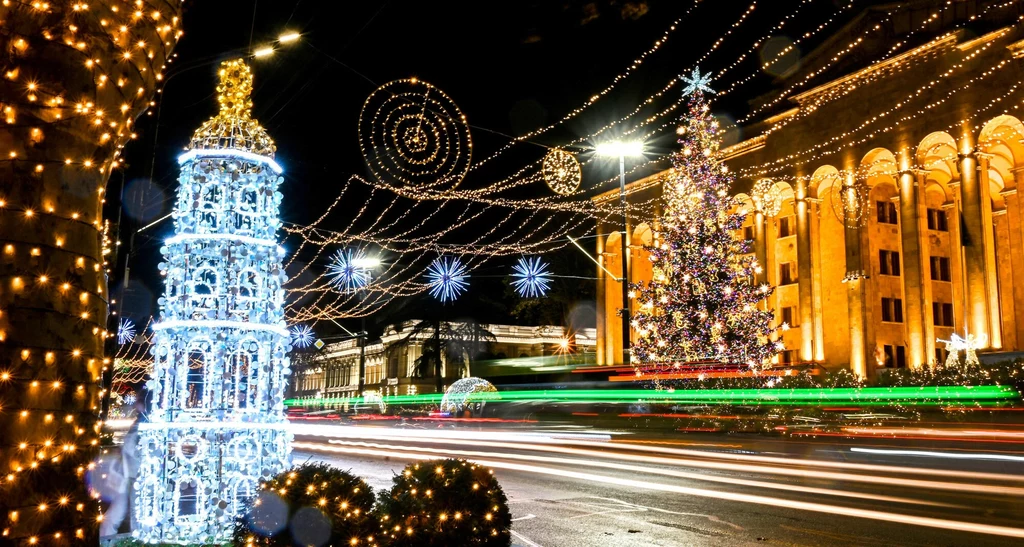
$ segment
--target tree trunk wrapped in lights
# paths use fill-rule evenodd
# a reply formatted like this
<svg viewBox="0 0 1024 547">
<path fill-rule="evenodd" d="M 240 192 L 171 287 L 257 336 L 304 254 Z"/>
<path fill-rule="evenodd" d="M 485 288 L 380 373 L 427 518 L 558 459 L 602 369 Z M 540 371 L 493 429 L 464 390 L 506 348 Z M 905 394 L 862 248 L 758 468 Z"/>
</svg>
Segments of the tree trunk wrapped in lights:
<svg viewBox="0 0 1024 547">
<path fill-rule="evenodd" d="M 754 257 L 747 255 L 747 245 L 733 234 L 742 226 L 746 214 L 736 210 L 734 198 L 728 194 L 732 178 L 717 157 L 719 143 L 717 123 L 710 114 L 701 89 L 695 89 L 690 101 L 686 124 L 679 129 L 681 150 L 673 156 L 674 169 L 663 185 L 665 208 L 658 237 L 648 249 L 653 266 L 652 282 L 635 284 L 630 288 L 637 310 L 631 323 L 638 336 L 632 348 L 640 366 L 647 372 L 669 373 L 684 362 L 707 361 L 762 366 L 783 347 L 774 341 L 773 312 L 757 306 L 773 292 L 770 286 L 753 284 L 753 275 L 761 270 Z"/>
<path fill-rule="evenodd" d="M 181 0 L 148 0 L 133 2 L 112 0 L 31 2 L 25 0 L 5 2 L 0 7 L 0 248 L 0 532 L 3 544 L 56 544 L 86 541 L 95 535 L 100 506 L 87 493 L 84 479 L 98 440 L 97 416 L 100 406 L 108 300 L 106 281 L 107 225 L 101 217 L 105 186 L 123 145 L 134 136 L 133 120 L 148 108 L 172 48 L 180 36 Z"/>
</svg>

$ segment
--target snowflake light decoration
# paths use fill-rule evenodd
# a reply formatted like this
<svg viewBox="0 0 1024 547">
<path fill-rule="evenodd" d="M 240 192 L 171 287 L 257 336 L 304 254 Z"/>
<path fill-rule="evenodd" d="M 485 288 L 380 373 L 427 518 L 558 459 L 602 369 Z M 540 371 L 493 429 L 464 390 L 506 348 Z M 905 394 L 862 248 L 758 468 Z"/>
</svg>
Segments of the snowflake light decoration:
<svg viewBox="0 0 1024 547">
<path fill-rule="evenodd" d="M 430 295 L 439 299 L 442 303 L 456 300 L 466 289 L 469 283 L 465 280 L 469 277 L 466 268 L 458 258 L 451 258 L 443 257 L 437 259 L 428 267 L 426 275 L 427 276 Z"/>
<path fill-rule="evenodd" d="M 511 283 L 519 295 L 524 298 L 536 298 L 543 297 L 550 288 L 551 277 L 547 264 L 541 261 L 540 257 L 522 257 L 513 268 L 514 272 L 512 276 L 515 280 Z"/>
<path fill-rule="evenodd" d="M 684 97 L 700 91 L 712 94 L 716 93 L 709 86 L 711 79 L 710 74 L 701 74 L 698 68 L 695 67 L 688 78 L 685 74 L 680 76 L 680 79 L 684 81 L 687 85 L 683 90 L 682 94 Z"/>
<path fill-rule="evenodd" d="M 298 325 L 292 328 L 291 335 L 293 346 L 300 348 L 307 348 L 313 344 L 315 337 L 313 329 L 307 325 Z"/>
<path fill-rule="evenodd" d="M 119 324 L 117 335 L 118 343 L 122 345 L 132 342 L 136 335 L 136 329 L 134 324 L 129 318 L 122 318 Z"/>
<path fill-rule="evenodd" d="M 327 272 L 331 285 L 342 292 L 353 291 L 363 288 L 369 284 L 371 276 L 370 269 L 365 266 L 365 258 L 361 250 L 354 252 L 350 249 L 338 250 L 333 256 Z"/>
</svg>

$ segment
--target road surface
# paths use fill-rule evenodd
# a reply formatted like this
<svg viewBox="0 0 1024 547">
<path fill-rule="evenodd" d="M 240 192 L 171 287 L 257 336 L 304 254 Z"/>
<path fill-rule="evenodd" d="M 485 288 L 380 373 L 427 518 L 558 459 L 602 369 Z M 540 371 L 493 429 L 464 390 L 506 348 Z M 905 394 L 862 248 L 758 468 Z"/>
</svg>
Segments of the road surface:
<svg viewBox="0 0 1024 547">
<path fill-rule="evenodd" d="M 392 475 L 411 461 L 436 457 L 465 457 L 492 467 L 509 498 L 513 517 L 513 544 L 527 547 L 811 545 L 1003 546 L 1024 544 L 1024 441 L 1016 431 L 966 442 L 960 434 L 955 440 L 814 438 L 799 439 L 750 436 L 687 434 L 647 437 L 609 432 L 535 428 L 514 430 L 465 428 L 340 426 L 295 423 L 294 463 L 320 459 L 363 476 L 374 489 L 389 488 Z"/>
</svg>

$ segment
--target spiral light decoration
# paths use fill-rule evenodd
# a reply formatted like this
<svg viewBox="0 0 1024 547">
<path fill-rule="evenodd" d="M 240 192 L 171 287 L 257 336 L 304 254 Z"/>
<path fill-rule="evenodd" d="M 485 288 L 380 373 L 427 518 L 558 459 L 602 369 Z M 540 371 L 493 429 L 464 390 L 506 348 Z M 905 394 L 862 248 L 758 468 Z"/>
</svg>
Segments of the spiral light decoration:
<svg viewBox="0 0 1024 547">
<path fill-rule="evenodd" d="M 403 187 L 453 189 L 461 182 L 470 166 L 472 146 L 469 128 L 465 116 L 451 98 L 433 85 L 414 78 L 391 81 L 376 89 L 365 101 L 359 120 L 359 140 L 362 153 L 370 170 L 381 183 Z"/>
<path fill-rule="evenodd" d="M 865 182 L 851 179 L 845 179 L 842 184 L 834 184 L 830 186 L 832 210 L 837 217 L 847 228 L 859 228 L 866 224 L 869 216 L 870 206 L 870 189 Z"/>
</svg>

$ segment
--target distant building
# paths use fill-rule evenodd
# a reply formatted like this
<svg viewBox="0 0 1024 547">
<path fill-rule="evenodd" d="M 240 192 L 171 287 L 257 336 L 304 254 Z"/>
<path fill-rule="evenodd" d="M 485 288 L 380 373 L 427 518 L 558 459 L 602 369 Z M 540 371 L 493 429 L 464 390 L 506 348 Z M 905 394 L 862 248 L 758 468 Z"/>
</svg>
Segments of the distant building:
<svg viewBox="0 0 1024 547">
<path fill-rule="evenodd" d="M 411 334 L 420 321 L 412 320 L 388 326 L 379 340 L 368 342 L 365 348 L 365 394 L 400 395 L 436 392 L 437 380 L 433 370 L 416 371 L 416 362 L 423 352 L 424 343 L 433 337 L 433 329 L 428 327 Z M 479 351 L 490 360 L 573 355 L 576 361 L 593 363 L 593 356 L 596 346 L 596 328 L 580 329 L 569 339 L 564 328 L 559 326 L 521 326 L 494 324 L 480 324 L 480 329 L 494 335 L 492 340 L 479 340 Z M 312 404 L 321 399 L 344 399 L 359 396 L 359 367 L 361 351 L 358 338 L 329 344 L 305 359 L 296 359 L 289 394 L 290 398 L 307 400 Z M 441 375 L 444 387 L 461 378 L 477 375 L 465 351 L 461 363 L 452 362 L 443 354 Z M 466 327 L 465 323 L 451 322 L 452 328 Z"/>
<path fill-rule="evenodd" d="M 768 304 L 791 328 L 782 338 L 787 348 L 779 362 L 816 362 L 871 378 L 883 369 L 926 366 L 946 359 L 944 344 L 935 341 L 966 332 L 986 338 L 983 348 L 1008 351 L 1024 349 L 1024 213 L 1016 180 L 1024 171 L 1024 124 L 1019 120 L 1024 92 L 1020 79 L 1024 53 L 1024 30 L 1017 23 L 1019 11 L 994 1 L 917 0 L 870 8 L 818 48 L 804 55 L 790 73 L 777 77 L 775 90 L 751 104 L 760 112 L 730 131 L 720 153 L 731 171 L 738 174 L 734 190 L 749 214 L 738 236 L 747 239 L 765 271 L 758 281 L 777 287 Z M 623 363 L 620 282 L 604 273 L 621 270 L 620 226 L 599 225 L 597 360 L 601 364 Z M 657 238 L 659 206 L 627 228 L 629 280 L 650 280 L 651 266 L 644 248 Z M 626 198 L 633 203 L 658 202 L 666 172 L 629 184 Z M 777 197 L 780 209 L 765 208 L 766 198 L 751 191 L 757 185 Z M 593 198 L 599 202 L 619 199 L 617 190 Z M 856 201 L 853 214 L 843 213 L 843 200 Z"/>
</svg>

